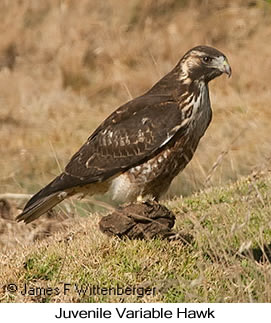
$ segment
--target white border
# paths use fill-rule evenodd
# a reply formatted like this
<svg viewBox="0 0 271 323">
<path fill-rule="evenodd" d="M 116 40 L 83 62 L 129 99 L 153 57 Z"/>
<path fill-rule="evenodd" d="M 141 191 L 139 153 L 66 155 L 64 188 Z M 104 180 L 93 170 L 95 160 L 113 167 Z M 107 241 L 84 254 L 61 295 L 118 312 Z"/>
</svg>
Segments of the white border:
<svg viewBox="0 0 271 323">
<path fill-rule="evenodd" d="M 108 322 L 111 320 L 122 322 L 181 322 L 217 322 L 222 323 L 261 322 L 259 323 L 271 322 L 271 304 L 221 304 L 206 304 L 186 303 L 182 304 L 162 303 L 90 303 L 78 303 L 80 304 L 68 303 L 34 304 L 26 303 L 6 304 L 2 303 L 0 306 L 0 312 L 1 322 L 40 323 L 57 322 Z M 149 310 L 157 316 L 164 314 L 163 318 L 144 318 L 140 317 L 140 313 L 150 313 Z M 126 307 L 126 313 L 133 314 L 137 314 L 139 318 L 127 318 L 124 313 L 123 319 L 118 314 L 118 310 L 121 314 Z M 77 318 L 57 318 L 60 314 L 60 310 L 71 315 L 77 315 Z M 210 317 L 193 318 L 194 314 L 197 315 L 195 311 L 206 313 Z M 106 313 L 108 317 L 111 311 L 111 318 L 100 317 Z M 178 317 L 178 309 L 181 313 L 186 311 L 188 318 L 185 314 L 180 313 Z M 93 313 L 99 317 L 93 317 Z M 169 317 L 171 312 L 173 317 Z M 166 312 L 168 318 L 165 317 Z"/>
</svg>

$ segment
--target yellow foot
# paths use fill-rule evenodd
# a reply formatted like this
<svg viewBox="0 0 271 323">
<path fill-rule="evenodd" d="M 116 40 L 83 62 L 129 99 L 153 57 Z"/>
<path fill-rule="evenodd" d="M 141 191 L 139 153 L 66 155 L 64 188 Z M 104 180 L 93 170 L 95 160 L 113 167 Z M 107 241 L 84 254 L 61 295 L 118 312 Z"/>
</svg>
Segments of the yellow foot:
<svg viewBox="0 0 271 323">
<path fill-rule="evenodd" d="M 156 198 L 150 195 L 144 196 L 144 197 L 143 199 L 142 195 L 139 195 L 137 198 L 137 203 L 144 203 L 148 201 L 153 201 L 151 202 L 156 201 L 157 201 Z"/>
<path fill-rule="evenodd" d="M 145 201 L 141 195 L 140 194 L 137 198 L 137 202 L 139 203 L 143 203 Z"/>
</svg>

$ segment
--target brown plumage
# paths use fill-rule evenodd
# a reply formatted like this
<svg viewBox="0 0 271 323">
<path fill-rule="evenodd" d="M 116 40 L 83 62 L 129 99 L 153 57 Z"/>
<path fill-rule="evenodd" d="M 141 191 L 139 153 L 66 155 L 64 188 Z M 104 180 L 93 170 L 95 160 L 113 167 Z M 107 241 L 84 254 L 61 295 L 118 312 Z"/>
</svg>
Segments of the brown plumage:
<svg viewBox="0 0 271 323">
<path fill-rule="evenodd" d="M 140 197 L 151 197 L 158 199 L 168 188 L 173 179 L 187 164 L 192 158 L 200 139 L 204 134 L 211 120 L 212 115 L 209 97 L 208 82 L 223 73 L 231 75 L 231 69 L 224 54 L 214 48 L 205 46 L 197 46 L 186 53 L 174 68 L 143 95 L 132 100 L 120 107 L 107 118 L 93 133 L 66 166 L 64 172 L 31 198 L 17 219 L 29 223 L 66 198 L 77 193 L 89 194 L 104 193 L 110 190 L 114 199 L 122 201 L 133 201 Z"/>
</svg>

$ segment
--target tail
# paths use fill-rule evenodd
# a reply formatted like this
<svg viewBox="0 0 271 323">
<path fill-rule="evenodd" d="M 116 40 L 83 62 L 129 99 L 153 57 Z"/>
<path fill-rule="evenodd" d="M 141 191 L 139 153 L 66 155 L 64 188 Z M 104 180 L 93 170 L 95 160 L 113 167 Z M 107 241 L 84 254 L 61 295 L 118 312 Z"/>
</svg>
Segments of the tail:
<svg viewBox="0 0 271 323">
<path fill-rule="evenodd" d="M 49 184 L 32 197 L 27 203 L 24 208 L 23 212 L 17 216 L 16 221 L 23 221 L 27 224 L 31 222 L 36 219 L 62 201 L 66 198 L 68 194 L 64 191 L 54 191 L 51 184 L 55 182 L 55 180 Z"/>
</svg>

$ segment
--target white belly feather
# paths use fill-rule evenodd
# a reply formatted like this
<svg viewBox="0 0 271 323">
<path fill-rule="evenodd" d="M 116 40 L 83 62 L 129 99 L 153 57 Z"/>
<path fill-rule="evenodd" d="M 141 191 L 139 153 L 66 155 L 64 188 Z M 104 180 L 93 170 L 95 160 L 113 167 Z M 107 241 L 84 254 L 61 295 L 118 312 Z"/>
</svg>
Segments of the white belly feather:
<svg viewBox="0 0 271 323">
<path fill-rule="evenodd" d="M 128 202 L 136 198 L 137 194 L 138 196 L 140 192 L 140 190 L 137 186 L 132 183 L 131 182 L 127 174 L 121 174 L 113 180 L 110 187 L 109 192 L 112 197 L 112 199 L 117 201 L 120 202 Z"/>
</svg>

